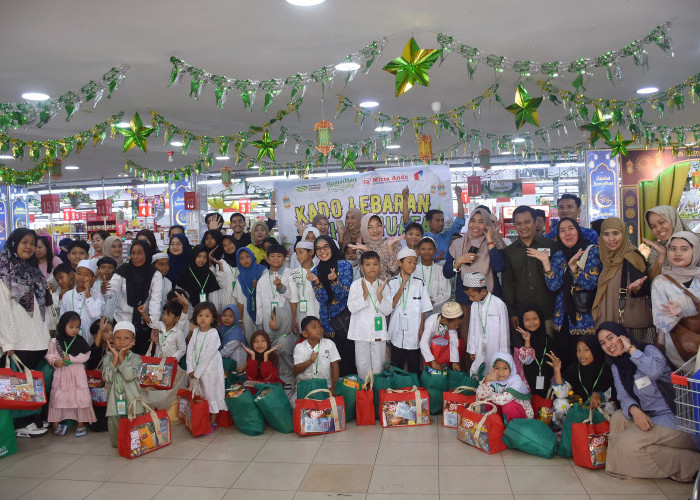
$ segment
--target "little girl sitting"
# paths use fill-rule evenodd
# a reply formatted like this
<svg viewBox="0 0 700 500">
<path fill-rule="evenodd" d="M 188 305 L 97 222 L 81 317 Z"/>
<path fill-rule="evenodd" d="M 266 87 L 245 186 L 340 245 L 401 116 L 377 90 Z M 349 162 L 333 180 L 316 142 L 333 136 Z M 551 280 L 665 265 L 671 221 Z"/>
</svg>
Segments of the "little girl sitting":
<svg viewBox="0 0 700 500">
<path fill-rule="evenodd" d="M 252 349 L 245 346 L 243 347 L 249 356 L 246 363 L 243 367 L 239 367 L 239 371 L 245 370 L 247 381 L 271 383 L 282 383 L 278 373 L 278 355 L 275 351 L 279 346 L 272 347 L 272 343 L 268 334 L 263 330 L 257 330 L 251 338 L 251 345 Z M 251 388 L 253 395 L 256 391 Z"/>
<path fill-rule="evenodd" d="M 81 326 L 81 317 L 76 312 L 70 311 L 63 314 L 59 320 L 56 329 L 56 338 L 51 340 L 45 359 L 55 368 L 49 404 L 48 421 L 54 423 L 54 433 L 58 436 L 64 436 L 68 427 L 60 422 L 69 418 L 77 421 L 75 436 L 80 437 L 85 436 L 87 432 L 85 424 L 95 422 L 96 418 L 93 410 L 91 397 L 84 365 L 90 358 L 90 347 L 85 339 L 79 334 Z"/>
<path fill-rule="evenodd" d="M 217 328 L 220 334 L 221 344 L 220 352 L 222 357 L 232 359 L 235 363 L 236 369 L 245 368 L 247 355 L 245 349 L 246 343 L 244 335 L 239 322 L 239 313 L 238 306 L 233 304 L 229 304 L 222 310 L 221 319 L 221 325 Z"/>
<path fill-rule="evenodd" d="M 544 316 L 539 306 L 533 303 L 525 303 L 519 309 L 518 313 L 519 325 L 515 330 L 523 337 L 524 347 L 515 347 L 513 355 L 516 365 L 516 371 L 525 381 L 531 393 L 546 399 L 553 375 L 553 369 L 547 362 L 546 352 L 552 352 L 554 341 L 546 335 Z"/>
<path fill-rule="evenodd" d="M 525 383 L 516 372 L 514 360 L 510 354 L 504 351 L 499 351 L 494 356 L 491 365 L 491 372 L 481 381 L 477 390 L 477 399 L 489 401 L 497 405 L 499 411 L 508 421 L 518 418 L 533 418 L 534 414 L 530 401 L 531 396 Z"/>
</svg>

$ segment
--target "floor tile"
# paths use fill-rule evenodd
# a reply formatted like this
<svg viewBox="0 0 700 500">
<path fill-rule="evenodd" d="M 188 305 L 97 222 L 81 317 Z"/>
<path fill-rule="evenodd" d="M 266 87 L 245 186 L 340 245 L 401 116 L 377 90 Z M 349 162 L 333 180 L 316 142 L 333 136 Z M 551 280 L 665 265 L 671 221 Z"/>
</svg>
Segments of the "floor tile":
<svg viewBox="0 0 700 500">
<path fill-rule="evenodd" d="M 303 441 L 310 442 L 314 441 L 321 442 L 325 439 L 326 435 L 323 434 L 306 436 L 300 436 L 294 433 L 289 433 L 289 434 L 277 432 L 273 432 L 268 439 L 271 441 L 295 441 L 299 442 Z M 337 434 L 342 434 L 345 432 L 341 432 Z"/>
<path fill-rule="evenodd" d="M 425 425 L 419 426 L 383 429 L 381 442 L 428 442 L 433 443 L 437 441 L 437 428 L 433 425 Z"/>
<path fill-rule="evenodd" d="M 506 473 L 505 466 L 439 466 L 439 474 L 440 494 L 473 494 L 477 495 L 500 494 L 511 494 L 511 490 Z"/>
<path fill-rule="evenodd" d="M 505 449 L 500 454 L 505 465 L 527 465 L 551 467 L 552 466 L 571 466 L 571 463 L 568 458 L 563 458 L 556 455 L 549 459 L 540 457 L 523 452 L 519 450 L 509 449 Z"/>
<path fill-rule="evenodd" d="M 41 454 L 32 454 L 8 467 L 0 471 L 0 476 L 26 477 L 47 478 L 51 477 L 55 474 L 80 458 L 80 455 L 43 453 Z"/>
<path fill-rule="evenodd" d="M 7 477 L 3 477 L 0 481 L 2 492 L 2 498 L 6 500 L 15 500 L 25 493 L 37 486 L 45 480 L 41 478 L 29 478 Z"/>
<path fill-rule="evenodd" d="M 485 466 L 498 465 L 503 465 L 502 453 L 489 455 L 480 450 L 465 443 L 456 440 L 453 442 L 443 442 L 439 443 L 439 465 L 481 465 Z"/>
<path fill-rule="evenodd" d="M 150 500 L 162 489 L 163 485 L 154 485 L 111 482 L 105 482 L 88 496 L 85 500 Z"/>
<path fill-rule="evenodd" d="M 132 461 L 122 470 L 113 475 L 110 481 L 150 484 L 167 484 L 188 464 L 188 460 L 172 459 L 165 459 L 153 458 L 146 456 Z"/>
<path fill-rule="evenodd" d="M 251 489 L 292 490 L 297 490 L 303 479 L 309 467 L 309 464 L 285 463 L 256 463 L 254 462 L 249 464 L 247 468 L 234 484 L 234 488 Z"/>
<path fill-rule="evenodd" d="M 201 487 L 222 488 L 230 488 L 249 464 L 242 462 L 216 461 L 193 460 L 181 471 L 177 475 L 169 484 L 172 485 Z"/>
<path fill-rule="evenodd" d="M 324 442 L 335 441 L 360 441 L 379 442 L 382 436 L 383 429 L 377 422 L 375 425 L 363 426 L 358 426 L 354 421 L 347 424 L 346 431 L 326 435 Z"/>
<path fill-rule="evenodd" d="M 450 495 L 440 494 L 440 500 L 513 500 L 514 496 L 510 494 L 482 495 L 471 495 L 467 494 L 457 495 Z M 582 500 L 588 500 L 587 496 Z M 581 500 L 579 499 L 573 498 L 572 500 Z M 570 496 L 565 499 L 570 500 Z"/>
<path fill-rule="evenodd" d="M 20 497 L 23 500 L 45 500 L 49 498 L 52 500 L 71 500 L 80 499 L 85 497 L 97 489 L 102 483 L 100 482 L 48 479 Z"/>
<path fill-rule="evenodd" d="M 419 442 L 382 442 L 379 447 L 376 462 L 379 465 L 438 465 L 438 442 L 427 443 Z"/>
<path fill-rule="evenodd" d="M 206 448 L 211 442 L 188 438 L 190 439 L 173 439 L 171 444 L 152 453 L 149 456 L 153 458 L 176 458 L 189 460 L 194 458 Z"/>
<path fill-rule="evenodd" d="M 161 490 L 154 498 L 154 500 L 220 500 L 230 491 L 226 488 L 206 487 L 177 486 L 173 485 L 168 485 Z"/>
<path fill-rule="evenodd" d="M 321 492 L 356 493 L 366 493 L 372 474 L 373 470 L 373 465 L 347 465 L 325 464 L 312 464 L 309 468 L 299 490 Z"/>
<path fill-rule="evenodd" d="M 317 440 L 309 441 L 274 440 L 270 439 L 265 444 L 255 457 L 254 462 L 303 463 L 312 463 L 321 445 L 322 441 Z"/>
<path fill-rule="evenodd" d="M 415 494 L 402 494 L 380 493 L 368 493 L 365 498 L 368 500 L 439 500 L 440 496 L 437 494 L 423 494 L 419 495 Z"/>
<path fill-rule="evenodd" d="M 225 496 L 223 500 L 291 500 L 294 498 L 296 491 L 257 490 L 232 488 Z"/>
<path fill-rule="evenodd" d="M 438 437 L 438 441 L 442 443 L 443 442 L 458 442 L 457 437 L 457 433 L 456 428 L 450 428 L 439 425 L 437 428 Z"/>
<path fill-rule="evenodd" d="M 68 431 L 65 436 L 60 437 L 51 434 L 39 440 L 31 440 L 34 441 L 41 441 L 43 447 L 46 452 L 57 453 L 84 454 L 99 446 L 109 445 L 109 440 L 108 433 L 93 433 L 89 431 L 86 436 L 76 438 L 73 434 L 76 427 L 69 427 Z"/>
<path fill-rule="evenodd" d="M 327 500 L 331 499 L 338 500 L 365 500 L 367 494 L 363 493 L 344 493 L 340 494 L 332 492 L 320 492 L 298 491 L 293 498 L 296 500 Z"/>
<path fill-rule="evenodd" d="M 374 465 L 376 459 L 379 446 L 379 442 L 351 441 L 324 441 L 321 445 L 314 459 L 314 463 L 335 464 L 367 464 Z"/>
<path fill-rule="evenodd" d="M 668 495 L 672 494 L 689 495 L 691 494 L 693 487 L 693 483 L 681 483 L 667 479 L 659 479 L 654 481 L 655 483 L 663 493 Z"/>
<path fill-rule="evenodd" d="M 619 494 L 661 494 L 662 492 L 655 482 L 650 479 L 623 479 L 611 476 L 605 473 L 604 469 L 594 470 L 581 467 L 574 467 L 575 472 L 589 495 L 595 494 L 600 495 Z"/>
<path fill-rule="evenodd" d="M 425 466 L 421 467 L 384 465 L 375 465 L 369 487 L 367 492 L 376 493 L 415 494 L 438 494 L 438 466 Z"/>
<path fill-rule="evenodd" d="M 588 497 L 592 500 L 667 500 L 667 495 L 661 494 L 653 494 L 649 495 L 639 494 L 608 494 L 604 495 L 591 495 Z M 688 500 L 689 496 L 684 496 L 684 500 Z"/>
<path fill-rule="evenodd" d="M 573 469 L 568 467 L 557 467 L 555 472 L 552 468 L 539 466 L 505 466 L 512 491 L 515 494 L 547 495 L 555 492 L 560 495 L 579 494 L 585 494 L 587 493 Z"/>
<path fill-rule="evenodd" d="M 526 495 L 520 494 L 518 495 L 514 495 L 514 500 L 560 500 L 562 497 L 562 495 Z M 564 498 L 567 500 L 590 500 L 591 497 L 587 495 L 566 495 Z M 489 496 L 488 499 L 492 500 Z"/>
<path fill-rule="evenodd" d="M 96 481 L 108 481 L 118 472 L 126 468 L 130 462 L 123 457 L 101 456 L 83 456 L 78 459 L 53 476 L 55 479 L 66 479 L 83 480 L 88 479 Z"/>
<path fill-rule="evenodd" d="M 214 460 L 245 461 L 244 462 L 251 461 L 265 444 L 267 440 L 254 439 L 256 440 L 245 440 L 238 437 L 225 435 L 218 438 L 214 441 L 208 444 L 196 457 L 197 459 Z"/>
</svg>

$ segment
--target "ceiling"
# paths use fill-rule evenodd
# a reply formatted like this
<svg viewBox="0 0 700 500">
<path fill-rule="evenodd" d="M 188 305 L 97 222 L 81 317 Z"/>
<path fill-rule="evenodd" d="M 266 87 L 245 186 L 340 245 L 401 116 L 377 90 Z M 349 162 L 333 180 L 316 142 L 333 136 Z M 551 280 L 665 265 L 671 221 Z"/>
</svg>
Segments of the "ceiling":
<svg viewBox="0 0 700 500">
<path fill-rule="evenodd" d="M 599 69 L 586 84 L 588 97 L 632 98 L 637 88 L 653 85 L 663 90 L 700 71 L 700 3 L 696 0 L 629 0 L 625 1 L 591 0 L 587 2 L 531 0 L 525 3 L 502 0 L 421 2 L 402 0 L 327 0 L 325 4 L 308 8 L 294 7 L 281 0 L 140 1 L 46 0 L 3 0 L 0 4 L 0 102 L 19 102 L 24 91 L 42 91 L 54 97 L 97 79 L 111 67 L 127 62 L 132 68 L 113 98 L 83 107 L 68 124 L 63 111 L 41 129 L 30 127 L 10 134 L 29 141 L 57 138 L 80 132 L 122 110 L 127 121 L 137 110 L 147 123 L 152 109 L 183 129 L 212 136 L 231 135 L 251 125 L 264 123 L 288 102 L 289 92 L 280 94 L 268 113 L 261 112 L 261 94 L 249 113 L 232 91 L 223 110 L 216 108 L 213 87 L 206 87 L 198 102 L 188 97 L 189 79 L 185 77 L 175 89 L 167 89 L 172 55 L 215 74 L 251 79 L 281 78 L 336 62 L 384 35 L 389 42 L 367 76 L 360 74 L 344 89 L 342 78 L 326 91 L 323 112 L 320 85 L 309 86 L 298 119 L 291 115 L 282 124 L 302 136 L 313 139 L 313 124 L 323 116 L 334 122 L 333 140 L 337 143 L 352 142 L 375 134 L 369 120 L 363 129 L 355 126 L 351 110 L 335 119 L 338 92 L 357 102 L 371 98 L 380 102 L 379 110 L 394 115 L 412 116 L 431 115 L 429 102 L 441 100 L 443 112 L 460 105 L 482 93 L 494 80 L 494 71 L 481 64 L 470 81 L 463 57 L 453 54 L 430 70 L 430 88 L 418 86 L 398 98 L 394 98 L 394 77 L 380 69 L 399 54 L 412 34 L 422 48 L 437 48 L 435 34 L 442 32 L 483 51 L 536 61 L 565 60 L 596 56 L 642 37 L 657 25 L 670 20 L 675 57 L 669 59 L 655 46 L 649 46 L 649 71 L 641 71 L 630 59 L 622 62 L 623 80 L 613 86 Z M 162 136 L 148 139 L 148 155 L 135 148 L 122 154 L 123 137 L 119 136 L 64 160 L 64 165 L 77 164 L 80 170 L 63 172 L 62 187 L 74 187 L 81 181 L 116 178 L 123 170 L 126 158 L 153 169 L 179 168 L 198 159 L 198 147 L 195 143 L 186 157 L 176 152 L 175 161 L 168 164 L 166 150 L 179 149 L 162 145 Z M 466 126 L 500 134 L 516 133 L 513 116 L 493 100 L 476 118 L 466 113 Z M 652 121 L 671 126 L 697 124 L 698 108 L 687 99 L 685 109 Z M 517 77 L 512 71 L 499 75 L 500 93 L 506 105 L 512 103 Z M 539 111 L 543 127 L 564 116 L 562 109 L 544 101 Z M 293 139 L 276 150 L 279 162 L 302 160 L 304 147 L 295 155 Z M 570 126 L 566 136 L 553 138 L 553 146 L 573 145 L 586 139 Z M 402 136 L 400 153 L 416 153 L 415 135 L 408 129 Z M 5 160 L 6 165 L 22 170 L 30 169 L 31 161 Z M 434 150 L 455 142 L 448 136 L 434 142 Z M 570 74 L 556 84 L 572 91 Z M 532 95 L 541 95 L 534 81 L 525 83 Z M 226 164 L 230 162 L 216 162 L 213 171 Z M 273 125 L 273 138 L 280 129 Z"/>
</svg>

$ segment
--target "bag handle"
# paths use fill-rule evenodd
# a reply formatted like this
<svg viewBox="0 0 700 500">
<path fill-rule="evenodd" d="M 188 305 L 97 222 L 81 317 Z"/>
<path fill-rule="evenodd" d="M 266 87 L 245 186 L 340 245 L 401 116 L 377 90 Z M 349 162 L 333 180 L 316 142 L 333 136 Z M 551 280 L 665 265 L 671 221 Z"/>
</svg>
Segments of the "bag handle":
<svg viewBox="0 0 700 500">
<path fill-rule="evenodd" d="M 366 377 L 362 387 L 362 390 L 373 390 L 374 382 L 374 377 L 373 372 L 374 371 L 370 370 Z"/>
<path fill-rule="evenodd" d="M 456 393 L 460 393 L 466 391 L 476 392 L 477 389 L 473 387 L 469 386 L 458 386 L 451 392 Z"/>
<path fill-rule="evenodd" d="M 339 416 L 336 399 L 333 395 L 329 389 L 318 388 L 309 392 L 304 399 L 308 399 L 312 394 L 321 393 L 328 393 L 329 397 L 327 398 L 329 401 L 331 406 L 331 410 L 333 417 L 336 431 L 339 428 Z"/>
<path fill-rule="evenodd" d="M 392 388 L 387 389 L 387 393 L 408 393 L 413 392 L 415 397 L 416 405 L 416 419 L 418 419 L 422 411 L 422 398 L 420 390 L 415 384 L 412 388 L 402 389 L 390 389 Z"/>
<path fill-rule="evenodd" d="M 584 424 L 588 423 L 593 424 L 593 410 L 590 406 L 589 409 L 589 418 L 583 421 Z M 596 408 L 596 412 L 597 411 L 601 414 L 602 414 L 606 421 L 609 421 L 610 419 L 606 412 L 605 412 L 599 408 Z"/>
<path fill-rule="evenodd" d="M 329 398 L 333 398 L 333 395 L 329 389 L 320 388 L 311 391 L 307 393 L 304 399 L 309 399 L 309 395 L 310 396 L 317 393 L 327 393 L 329 396 Z"/>
<path fill-rule="evenodd" d="M 161 432 L 160 422 L 154 409 L 147 404 L 141 397 L 138 397 L 129 404 L 127 416 L 130 421 L 136 418 L 135 412 L 136 404 L 139 401 L 143 408 L 147 410 L 152 420 L 156 434 L 156 444 L 161 444 L 163 441 L 162 430 Z"/>
<path fill-rule="evenodd" d="M 475 408 L 484 405 L 491 405 L 492 409 L 483 414 L 482 418 L 477 425 L 475 432 L 475 438 L 478 439 L 481 431 L 488 417 L 497 413 L 496 405 L 488 401 L 477 401 L 469 405 L 468 410 L 475 412 Z"/>
<path fill-rule="evenodd" d="M 194 378 L 194 382 L 190 383 L 191 401 L 194 397 L 196 391 L 200 396 L 202 395 L 201 390 L 199 379 Z"/>
<path fill-rule="evenodd" d="M 402 393 L 415 392 L 419 392 L 416 385 L 415 387 L 415 385 L 410 388 L 402 389 L 386 389 L 387 392 L 392 393 Z"/>
<path fill-rule="evenodd" d="M 26 378 L 26 382 L 29 387 L 28 391 L 29 395 L 34 396 L 35 394 L 33 376 L 30 369 L 25 365 L 14 352 L 11 356 L 6 356 L 6 368 L 12 369 L 10 359 L 10 357 L 15 364 L 18 372 L 23 371 Z"/>
<path fill-rule="evenodd" d="M 700 312 L 700 300 L 691 293 L 682 285 L 676 280 L 668 274 L 663 274 L 663 276 L 683 291 L 684 294 L 688 296 L 695 305 L 697 310 Z"/>
<path fill-rule="evenodd" d="M 150 357 L 154 356 L 153 355 L 154 346 L 154 342 L 149 342 L 149 346 L 145 356 Z"/>
</svg>

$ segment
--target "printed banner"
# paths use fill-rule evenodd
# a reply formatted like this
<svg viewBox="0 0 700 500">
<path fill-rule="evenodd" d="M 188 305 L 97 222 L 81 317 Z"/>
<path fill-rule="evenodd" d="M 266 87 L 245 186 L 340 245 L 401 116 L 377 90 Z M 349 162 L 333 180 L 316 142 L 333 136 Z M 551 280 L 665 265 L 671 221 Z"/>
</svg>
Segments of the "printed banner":
<svg viewBox="0 0 700 500">
<path fill-rule="evenodd" d="M 424 214 L 431 209 L 443 210 L 447 219 L 453 219 L 453 208 L 449 166 L 445 165 L 431 165 L 399 168 L 384 168 L 375 171 L 338 177 L 293 181 L 281 181 L 273 184 L 276 191 L 278 224 L 282 243 L 292 244 L 297 236 L 296 221 L 309 225 L 318 213 L 329 216 L 331 236 L 337 240 L 342 230 L 348 208 L 358 208 L 364 213 L 380 214 L 384 221 L 386 236 L 392 236 L 403 233 L 403 226 L 401 222 L 403 200 L 401 192 L 407 185 L 410 192 L 408 203 L 412 219 L 422 221 Z"/>
<path fill-rule="evenodd" d="M 610 150 L 592 151 L 586 151 L 587 178 L 588 196 L 588 217 L 590 221 L 612 217 L 617 217 L 619 212 L 619 191 L 618 187 L 619 165 L 616 159 L 610 157 Z"/>
<path fill-rule="evenodd" d="M 171 225 L 181 225 L 185 226 L 187 221 L 187 215 L 185 211 L 184 193 L 189 189 L 190 184 L 189 180 L 183 180 L 179 181 L 170 181 L 168 185 L 168 190 L 170 198 L 170 219 Z"/>
<path fill-rule="evenodd" d="M 523 196 L 523 185 L 521 181 L 509 180 L 491 180 L 482 182 L 480 197 L 485 198 L 514 198 Z"/>
<path fill-rule="evenodd" d="M 7 220 L 8 211 L 7 208 L 7 186 L 2 186 L 4 187 L 0 187 L 0 248 L 3 248 L 7 240 L 8 235 Z"/>
<path fill-rule="evenodd" d="M 11 186 L 9 187 L 10 195 L 11 219 L 11 231 L 18 228 L 25 228 L 29 227 L 29 215 L 27 199 L 28 197 L 28 191 L 27 187 Z"/>
</svg>

